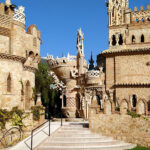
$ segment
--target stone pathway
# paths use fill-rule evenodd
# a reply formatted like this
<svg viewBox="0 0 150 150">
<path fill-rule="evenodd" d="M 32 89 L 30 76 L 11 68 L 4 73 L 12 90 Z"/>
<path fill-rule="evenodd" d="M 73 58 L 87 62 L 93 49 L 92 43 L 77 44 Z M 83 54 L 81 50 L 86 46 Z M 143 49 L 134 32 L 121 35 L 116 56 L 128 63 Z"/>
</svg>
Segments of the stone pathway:
<svg viewBox="0 0 150 150">
<path fill-rule="evenodd" d="M 136 147 L 136 145 L 135 144 L 131 144 L 116 140 L 114 140 L 111 138 L 96 134 L 90 132 L 89 127 L 88 129 L 87 124 L 83 123 L 72 123 L 68 125 L 65 125 L 57 130 L 52 136 L 48 138 L 45 142 L 38 147 L 37 150 L 125 150 L 130 149 Z"/>
</svg>

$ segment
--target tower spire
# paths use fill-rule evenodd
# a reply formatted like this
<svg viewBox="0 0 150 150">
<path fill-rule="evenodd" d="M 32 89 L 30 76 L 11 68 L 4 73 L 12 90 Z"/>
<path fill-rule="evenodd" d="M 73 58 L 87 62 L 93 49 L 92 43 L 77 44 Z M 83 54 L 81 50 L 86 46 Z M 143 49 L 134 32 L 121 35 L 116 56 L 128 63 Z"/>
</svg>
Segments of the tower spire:
<svg viewBox="0 0 150 150">
<path fill-rule="evenodd" d="M 90 65 L 89 63 L 89 70 L 94 70 L 94 63 L 92 51 L 91 52 L 91 59 L 89 61 Z"/>
</svg>

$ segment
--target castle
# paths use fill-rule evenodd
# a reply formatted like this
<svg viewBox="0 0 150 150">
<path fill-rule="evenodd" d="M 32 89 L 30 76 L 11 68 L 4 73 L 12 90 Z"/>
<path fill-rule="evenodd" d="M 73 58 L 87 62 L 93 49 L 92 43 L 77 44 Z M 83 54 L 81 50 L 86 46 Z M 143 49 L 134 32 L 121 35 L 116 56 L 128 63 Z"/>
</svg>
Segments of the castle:
<svg viewBox="0 0 150 150">
<path fill-rule="evenodd" d="M 25 110 L 29 110 L 34 104 L 33 96 L 33 92 L 32 88 L 34 88 L 35 84 L 35 73 L 38 68 L 38 64 L 40 60 L 40 32 L 37 28 L 35 24 L 28 27 L 26 32 L 24 7 L 21 6 L 17 7 L 12 4 L 10 0 L 6 0 L 5 4 L 0 2 L 0 108 L 9 110 L 13 107 L 17 106 L 21 109 Z"/>
<path fill-rule="evenodd" d="M 106 4 L 108 10 L 109 26 L 109 49 L 104 51 L 97 56 L 97 67 L 92 69 L 88 69 L 88 66 L 84 58 L 84 47 L 83 43 L 84 37 L 82 31 L 78 29 L 77 40 L 77 56 L 71 56 L 59 58 L 54 59 L 51 55 L 47 57 L 49 65 L 58 77 L 65 85 L 62 92 L 62 109 L 64 113 L 67 117 L 83 117 L 88 118 L 88 114 L 89 106 L 91 107 L 97 108 L 96 111 L 100 112 L 100 111 L 106 114 L 111 114 L 115 112 L 115 109 L 119 108 L 121 114 L 126 114 L 127 110 L 134 111 L 139 114 L 149 115 L 150 107 L 150 96 L 149 92 L 150 88 L 150 77 L 149 79 L 150 71 L 150 6 L 148 5 L 146 11 L 142 5 L 139 11 L 136 6 L 133 11 L 129 8 L 129 4 L 128 0 L 109 0 Z"/>
</svg>

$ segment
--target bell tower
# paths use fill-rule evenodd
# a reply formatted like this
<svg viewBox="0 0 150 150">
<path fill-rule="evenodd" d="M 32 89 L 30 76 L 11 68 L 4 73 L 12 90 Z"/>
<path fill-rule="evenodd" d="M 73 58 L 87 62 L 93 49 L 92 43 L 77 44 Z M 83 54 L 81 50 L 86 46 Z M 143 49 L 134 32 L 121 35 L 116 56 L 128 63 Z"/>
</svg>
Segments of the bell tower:
<svg viewBox="0 0 150 150">
<path fill-rule="evenodd" d="M 128 11 L 128 4 L 129 6 L 128 0 L 108 0 L 110 1 L 106 2 L 108 8 L 109 22 L 109 26 L 120 25 L 121 25 L 125 24 L 126 20 L 125 22 L 125 13 L 127 9 Z"/>
</svg>

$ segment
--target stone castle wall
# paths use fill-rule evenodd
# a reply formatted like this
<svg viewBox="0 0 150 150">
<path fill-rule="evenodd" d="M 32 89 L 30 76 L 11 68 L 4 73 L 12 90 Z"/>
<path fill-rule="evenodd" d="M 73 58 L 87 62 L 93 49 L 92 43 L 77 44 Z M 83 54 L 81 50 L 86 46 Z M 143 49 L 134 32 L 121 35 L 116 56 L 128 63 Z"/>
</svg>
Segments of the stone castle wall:
<svg viewBox="0 0 150 150">
<path fill-rule="evenodd" d="M 30 96 L 31 99 L 32 97 L 32 89 L 35 85 L 35 76 L 34 72 L 26 71 L 25 71 L 23 66 L 21 62 L 14 61 L 10 60 L 0 60 L 0 108 L 3 108 L 11 110 L 12 107 L 18 106 L 22 109 L 25 109 L 25 102 L 26 104 L 25 95 L 25 89 L 28 80 L 30 84 L 30 87 L 29 87 L 31 91 Z M 8 92 L 7 89 L 7 79 L 10 74 L 11 80 L 11 92 Z M 31 102 L 31 105 L 33 105 L 33 99 Z M 23 84 L 23 89 L 22 88 L 22 87 L 21 80 Z M 24 93 L 21 93 L 22 89 L 24 92 Z"/>
<path fill-rule="evenodd" d="M 92 132 L 99 133 L 106 136 L 110 136 L 114 138 L 114 139 L 121 140 L 131 143 L 134 143 L 143 146 L 150 147 L 150 119 L 145 119 L 141 117 L 139 118 L 132 118 L 131 116 L 127 115 L 123 115 L 115 114 L 111 115 L 97 114 L 91 112 L 91 113 L 89 116 L 89 120 L 90 130 L 91 128 Z"/>
</svg>

